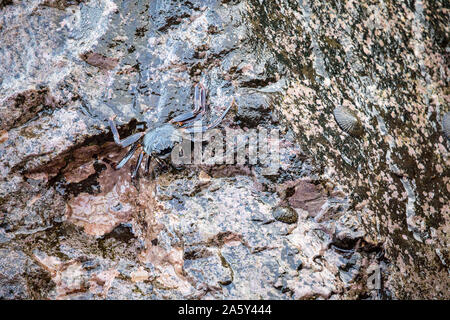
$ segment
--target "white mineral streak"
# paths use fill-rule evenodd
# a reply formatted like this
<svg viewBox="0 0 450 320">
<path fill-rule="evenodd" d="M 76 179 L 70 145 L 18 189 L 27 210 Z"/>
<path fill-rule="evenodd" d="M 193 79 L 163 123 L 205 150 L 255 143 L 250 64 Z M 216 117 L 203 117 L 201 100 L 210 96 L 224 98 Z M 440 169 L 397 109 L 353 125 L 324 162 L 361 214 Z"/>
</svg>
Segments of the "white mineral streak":
<svg viewBox="0 0 450 320">
<path fill-rule="evenodd" d="M 443 131 L 447 138 L 450 139 L 450 112 L 447 112 L 444 116 L 442 122 Z"/>
<path fill-rule="evenodd" d="M 316 31 L 311 28 L 310 26 L 315 24 L 310 24 L 312 11 L 308 1 L 305 1 L 303 4 L 304 11 L 302 17 L 307 22 L 305 30 L 307 32 L 311 35 L 313 53 L 315 58 L 313 62 L 313 66 L 317 74 L 325 79 L 329 79 L 330 78 L 326 70 L 323 54 L 317 42 L 316 37 Z M 315 28 L 318 29 L 318 26 Z"/>
<path fill-rule="evenodd" d="M 411 183 L 408 179 L 403 177 L 401 180 L 407 194 L 406 213 L 406 219 L 408 228 L 408 232 L 409 231 L 413 233 L 413 237 L 418 241 L 423 242 L 417 230 L 417 228 L 414 222 L 415 210 L 415 203 L 416 199 L 414 189 L 415 191 L 415 185 Z"/>
</svg>

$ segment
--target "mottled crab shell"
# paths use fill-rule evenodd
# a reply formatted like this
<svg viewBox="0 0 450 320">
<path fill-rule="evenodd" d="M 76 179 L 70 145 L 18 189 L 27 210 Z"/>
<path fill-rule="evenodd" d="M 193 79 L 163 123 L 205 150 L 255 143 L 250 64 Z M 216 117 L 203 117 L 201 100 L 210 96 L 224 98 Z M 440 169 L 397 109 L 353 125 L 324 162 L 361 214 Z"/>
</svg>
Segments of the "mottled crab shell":
<svg viewBox="0 0 450 320">
<path fill-rule="evenodd" d="M 348 108 L 343 106 L 339 106 L 334 109 L 333 113 L 336 121 L 342 130 L 353 136 L 358 137 L 363 135 L 363 129 L 362 125 L 360 121 L 354 112 Z"/>
<path fill-rule="evenodd" d="M 448 139 L 450 140 L 450 112 L 447 112 L 444 116 L 442 122 L 442 126 L 444 134 L 447 138 Z"/>
<path fill-rule="evenodd" d="M 172 150 L 176 143 L 182 142 L 181 141 L 180 135 L 177 134 L 177 129 L 170 124 L 166 124 L 150 131 L 144 136 L 143 143 L 144 150 L 147 154 L 157 156 L 162 159 L 168 156 Z"/>
</svg>

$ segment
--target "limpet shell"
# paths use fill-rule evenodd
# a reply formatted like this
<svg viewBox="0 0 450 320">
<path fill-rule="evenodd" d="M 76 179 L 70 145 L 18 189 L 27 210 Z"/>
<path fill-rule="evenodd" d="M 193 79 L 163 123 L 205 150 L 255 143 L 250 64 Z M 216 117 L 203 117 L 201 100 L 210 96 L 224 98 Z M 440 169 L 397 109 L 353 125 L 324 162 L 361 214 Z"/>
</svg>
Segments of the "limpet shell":
<svg viewBox="0 0 450 320">
<path fill-rule="evenodd" d="M 334 116 L 337 123 L 341 129 L 351 135 L 356 137 L 360 137 L 363 133 L 363 128 L 361 122 L 354 112 L 348 108 L 343 106 L 337 106 L 333 111 Z"/>
<path fill-rule="evenodd" d="M 442 126 L 444 134 L 447 138 L 448 139 L 450 140 L 450 112 L 447 112 L 444 116 L 442 122 Z"/>
<path fill-rule="evenodd" d="M 291 224 L 296 223 L 298 220 L 298 215 L 296 211 L 292 208 L 290 207 L 276 207 L 272 209 L 272 214 L 275 219 L 279 221 L 284 223 Z"/>
</svg>

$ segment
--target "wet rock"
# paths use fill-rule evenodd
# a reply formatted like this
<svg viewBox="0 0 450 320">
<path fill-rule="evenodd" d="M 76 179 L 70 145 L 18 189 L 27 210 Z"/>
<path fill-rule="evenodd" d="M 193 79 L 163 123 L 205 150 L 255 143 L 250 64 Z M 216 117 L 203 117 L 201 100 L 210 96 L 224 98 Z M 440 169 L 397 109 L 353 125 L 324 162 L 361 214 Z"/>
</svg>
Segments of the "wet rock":
<svg viewBox="0 0 450 320">
<path fill-rule="evenodd" d="M 7 249 L 0 249 L 0 297 L 3 299 L 23 299 L 27 298 L 27 285 L 23 275 L 26 271 L 26 265 L 28 260 L 25 254 L 19 251 L 11 251 Z"/>
<path fill-rule="evenodd" d="M 240 95 L 236 102 L 239 107 L 236 117 L 241 121 L 243 126 L 252 127 L 256 127 L 266 120 L 270 120 L 269 114 L 270 114 L 269 102 L 269 98 L 261 94 L 255 94 L 248 93 Z"/>
<path fill-rule="evenodd" d="M 67 203 L 66 211 L 65 215 L 69 221 L 77 225 L 83 226 L 87 234 L 98 236 L 102 236 L 110 232 L 121 223 L 125 223 L 130 221 L 134 211 L 134 200 L 138 195 L 137 190 L 132 186 L 130 174 L 131 167 L 130 163 L 121 170 L 114 170 L 110 163 L 105 163 L 106 169 L 100 173 L 98 179 L 100 192 L 94 194 L 90 194 L 85 192 L 78 194 L 70 199 Z M 119 158 L 123 153 L 111 158 L 111 154 L 106 155 L 106 160 L 110 157 L 111 160 Z"/>
<path fill-rule="evenodd" d="M 38 0 L 31 2 L 0 2 L 0 101 L 12 111 L 1 109 L 0 148 L 0 251 L 0 280 L 5 298 L 68 299 L 317 299 L 425 297 L 446 298 L 447 260 L 445 232 L 448 218 L 446 140 L 437 132 L 442 89 L 441 68 L 445 55 L 445 25 L 440 3 L 416 1 L 413 6 L 389 3 L 381 9 L 364 2 L 330 5 L 326 3 L 239 1 L 126 2 L 121 0 L 63 1 Z M 128 150 L 115 146 L 105 119 L 116 113 L 121 137 L 160 125 L 172 117 L 193 109 L 193 85 L 200 82 L 208 89 L 208 114 L 204 120 L 214 119 L 235 98 L 238 105 L 218 128 L 280 128 L 280 169 L 273 175 L 264 175 L 260 164 L 188 165 L 178 168 L 156 168 L 156 174 L 132 181 L 130 176 L 136 157 L 119 171 L 112 167 Z M 340 104 L 354 107 L 366 133 L 360 140 L 349 137 L 334 120 L 333 109 Z M 366 285 L 373 266 L 382 266 L 384 288 L 381 296 Z M 296 208 L 292 210 L 275 211 L 281 217 L 288 213 L 291 224 L 274 222 L 273 207 Z"/>
<path fill-rule="evenodd" d="M 56 222 L 61 221 L 65 204 L 61 195 L 56 192 L 54 188 L 43 189 L 39 183 L 30 183 L 22 182 L 18 184 L 19 189 L 5 194 L 0 194 L 0 210 L 3 214 L 0 221 L 3 229 L 14 234 L 29 234 L 49 228 Z M 3 188 L 7 186 L 2 184 Z"/>
<path fill-rule="evenodd" d="M 220 298 L 221 296 L 222 287 L 231 284 L 233 280 L 233 271 L 229 266 L 218 249 L 210 248 L 206 249 L 209 254 L 202 254 L 201 257 L 188 255 L 192 259 L 185 258 L 184 269 L 188 274 L 194 278 L 198 288 L 207 291 L 209 296 Z"/>
<path fill-rule="evenodd" d="M 163 205 L 169 214 L 157 213 L 156 220 L 165 226 L 158 236 L 158 246 L 169 248 L 183 240 L 185 250 L 184 261 L 185 270 L 203 283 L 200 288 L 214 288 L 209 295 L 215 298 L 235 297 L 244 298 L 285 298 L 292 297 L 298 278 L 307 277 L 302 287 L 309 288 L 317 281 L 315 273 L 325 272 L 327 279 L 334 279 L 330 283 L 341 283 L 330 270 L 324 267 L 320 267 L 314 259 L 315 255 L 327 252 L 327 248 L 333 237 L 324 232 L 319 236 L 312 230 L 319 228 L 326 230 L 334 228 L 313 221 L 305 214 L 296 218 L 300 221 L 294 225 L 267 223 L 273 219 L 273 209 L 279 200 L 275 194 L 254 190 L 252 178 L 244 176 L 231 178 L 212 178 L 211 184 L 203 187 L 193 196 L 183 196 L 179 193 L 184 190 L 182 181 L 172 182 L 167 188 L 176 198 L 163 200 Z M 325 281 L 317 285 L 317 292 L 338 290 Z M 325 258 L 329 263 L 336 264 L 341 253 L 336 251 Z M 349 223 L 343 220 L 340 228 L 350 233 Z M 243 207 L 232 195 L 239 192 Z M 225 281 L 227 274 L 231 275 L 231 281 Z M 216 254 L 219 248 L 220 266 Z M 195 223 L 189 223 L 194 215 Z M 315 243 L 314 250 L 309 241 Z M 263 204 L 257 199 L 264 199 Z M 201 296 L 201 291 L 194 296 Z M 255 272 L 262 268 L 263 272 Z M 258 273 L 258 277 L 250 276 Z M 177 214 L 173 213 L 176 207 Z M 192 268 L 199 265 L 203 267 Z M 165 221 L 171 221 L 170 225 Z"/>
<path fill-rule="evenodd" d="M 38 9 L 41 18 L 27 17 L 27 5 L 11 6 L 11 12 L 3 17 L 7 22 L 16 12 L 25 12 L 24 27 L 34 31 L 42 46 L 34 49 L 36 59 L 27 63 L 19 56 L 11 64 L 2 66 L 5 77 L 0 88 L 9 97 L 24 91 L 23 84 L 34 84 L 47 77 L 46 87 L 60 104 L 46 114 L 46 101 L 36 106 L 41 109 L 29 121 L 15 123 L 3 134 L 1 173 L 2 243 L 10 247 L 16 235 L 25 235 L 16 241 L 26 247 L 31 259 L 39 265 L 36 279 L 46 278 L 55 285 L 43 291 L 42 297 L 60 299 L 133 298 L 137 299 L 178 298 L 291 298 L 302 265 L 311 258 L 306 247 L 303 253 L 297 249 L 297 242 L 287 238 L 295 224 L 273 223 L 272 209 L 280 202 L 272 182 L 262 176 L 260 168 L 246 165 L 188 166 L 175 170 L 159 170 L 154 180 L 144 175 L 137 183 L 130 180 L 130 172 L 137 161 L 134 157 L 121 171 L 112 168 L 127 150 L 114 146 L 112 137 L 103 120 L 113 114 L 117 114 L 122 138 L 132 134 L 135 126 L 129 121 L 133 118 L 151 128 L 168 119 L 192 108 L 193 83 L 201 82 L 208 88 L 209 120 L 214 119 L 234 97 L 238 100 L 238 117 L 244 126 L 274 125 L 269 103 L 275 94 L 280 94 L 286 83 L 279 73 L 283 71 L 275 57 L 265 48 L 257 57 L 245 38 L 247 26 L 234 17 L 245 11 L 245 3 L 223 3 L 213 1 L 207 6 L 200 2 L 184 2 L 176 7 L 155 2 L 148 8 L 138 2 L 124 6 L 108 1 L 91 2 L 87 5 L 66 1 L 41 1 Z M 309 173 L 291 135 L 289 139 L 283 139 L 280 173 L 272 178 L 281 182 Z M 7 28 L 2 30 L 4 38 L 18 52 L 28 45 L 24 40 L 13 42 L 13 31 Z M 52 21 L 46 34 L 40 31 L 40 21 Z M 60 52 L 60 56 L 48 55 L 47 51 Z M 23 274 L 13 281 L 21 284 Z M 317 286 L 328 288 L 328 283 L 322 282 Z M 56 32 L 61 23 L 66 27 Z M 263 186 L 255 191 L 254 184 Z M 251 274 L 260 274 L 256 280 Z M 305 286 L 314 285 L 306 280 Z"/>
<path fill-rule="evenodd" d="M 0 154 L 4 160 L 0 164 L 0 175 L 5 178 L 9 173 L 21 172 L 33 172 L 40 171 L 42 167 L 46 167 L 50 177 L 56 175 L 66 162 L 64 155 L 70 154 L 70 150 L 90 137 L 98 133 L 98 124 L 84 115 L 80 110 L 72 107 L 68 109 L 57 109 L 50 115 L 45 114 L 36 120 L 8 131 L 8 140 L 2 144 L 2 149 L 0 149 Z M 90 133 L 86 128 L 90 128 Z"/>
<path fill-rule="evenodd" d="M 442 298 L 448 295 L 438 283 L 447 278 L 448 268 L 442 265 L 435 249 L 445 249 L 449 198 L 447 190 L 448 180 L 443 173 L 448 164 L 448 145 L 440 132 L 441 126 L 436 122 L 442 109 L 441 97 L 446 95 L 445 90 L 440 84 L 446 81 L 440 70 L 445 65 L 446 47 L 441 40 L 447 36 L 443 1 L 417 1 L 411 6 L 390 3 L 381 9 L 364 2 L 333 5 L 315 2 L 296 3 L 287 1 L 262 4 L 258 1 L 249 1 L 249 11 L 255 38 L 268 47 L 290 71 L 289 84 L 281 103 L 274 105 L 295 132 L 301 148 L 314 159 L 314 163 L 324 169 L 322 176 L 339 182 L 350 196 L 371 240 L 384 244 L 387 257 L 396 261 L 396 266 L 391 265 L 389 285 L 398 298 Z M 364 138 L 354 139 L 341 132 L 348 126 L 336 123 L 333 113 L 335 106 L 345 105 L 353 108 L 364 127 Z M 430 86 L 438 88 L 436 92 L 425 94 Z M 392 26 L 388 29 L 383 28 L 388 22 Z"/>
<path fill-rule="evenodd" d="M 55 100 L 55 98 L 51 96 L 48 88 L 38 89 L 39 90 L 32 89 L 16 94 L 3 101 L 0 110 L 0 129 L 7 130 L 21 125 L 37 116 L 39 112 L 43 110 L 50 111 L 58 106 L 58 104 Z"/>
</svg>

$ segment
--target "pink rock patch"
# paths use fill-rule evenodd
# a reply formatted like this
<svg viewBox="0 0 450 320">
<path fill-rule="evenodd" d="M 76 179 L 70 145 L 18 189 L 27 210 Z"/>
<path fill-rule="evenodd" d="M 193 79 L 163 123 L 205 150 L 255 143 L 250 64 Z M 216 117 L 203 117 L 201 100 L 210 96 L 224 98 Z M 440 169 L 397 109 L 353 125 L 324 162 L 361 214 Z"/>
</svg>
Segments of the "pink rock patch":
<svg viewBox="0 0 450 320">
<path fill-rule="evenodd" d="M 66 209 L 66 215 L 69 221 L 84 228 L 86 233 L 95 236 L 101 236 L 110 232 L 121 223 L 126 222 L 131 220 L 134 209 L 132 202 L 136 195 L 136 190 L 132 185 L 129 176 L 128 170 L 120 171 L 116 171 L 110 167 L 101 175 L 111 175 L 114 179 L 105 179 L 110 182 L 113 186 L 104 185 L 100 182 L 103 192 L 101 193 L 92 195 L 87 193 L 82 193 L 68 201 Z M 100 181 L 105 181 L 101 176 Z"/>
<path fill-rule="evenodd" d="M 107 57 L 101 54 L 93 52 L 87 52 L 79 56 L 85 61 L 85 62 L 91 65 L 100 68 L 98 69 L 110 70 L 114 69 L 117 65 L 118 63 L 118 59 L 112 58 Z"/>
<path fill-rule="evenodd" d="M 316 185 L 305 181 L 300 181 L 295 187 L 295 191 L 293 195 L 288 199 L 290 205 L 295 208 L 300 208 L 309 212 L 313 216 L 319 212 L 322 206 L 325 202 L 327 198 L 323 189 L 320 185 Z"/>
</svg>

